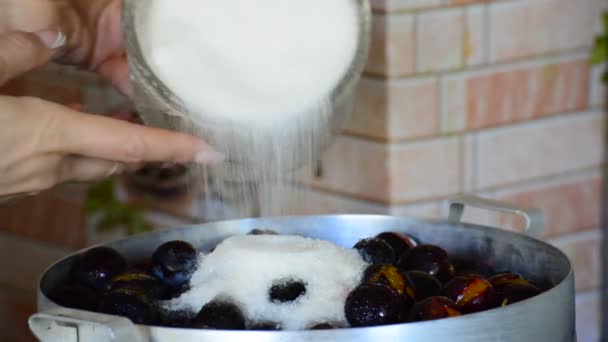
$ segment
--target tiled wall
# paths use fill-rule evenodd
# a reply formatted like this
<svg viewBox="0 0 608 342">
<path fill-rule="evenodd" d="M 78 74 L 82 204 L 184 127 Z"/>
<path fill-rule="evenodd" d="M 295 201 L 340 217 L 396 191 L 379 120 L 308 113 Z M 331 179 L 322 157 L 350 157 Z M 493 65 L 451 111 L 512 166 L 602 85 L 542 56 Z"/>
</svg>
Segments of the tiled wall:
<svg viewBox="0 0 608 342">
<path fill-rule="evenodd" d="M 604 89 L 599 81 L 601 68 L 588 65 L 589 52 L 604 9 L 608 7 L 608 2 L 601 0 L 508 0 L 501 1 L 451 0 L 371 0 L 375 11 L 373 53 L 361 85 L 356 112 L 340 137 L 323 158 L 321 177 L 307 176 L 302 181 L 314 187 L 284 195 L 294 212 L 380 212 L 428 217 L 446 217 L 445 198 L 461 193 L 473 193 L 543 210 L 547 221 L 543 238 L 563 249 L 572 258 L 576 271 L 578 341 L 599 341 L 599 301 L 601 248 L 601 190 L 605 124 Z M 472 221 L 506 227 L 521 227 L 521 222 L 509 217 L 472 211 L 466 216 Z"/>
<path fill-rule="evenodd" d="M 587 62 L 595 31 L 600 28 L 601 9 L 608 8 L 608 2 L 599 0 L 371 0 L 374 8 L 374 35 L 372 53 L 366 73 L 361 83 L 356 111 L 333 146 L 326 153 L 315 175 L 303 174 L 294 188 L 276 190 L 291 214 L 363 212 L 428 217 L 446 217 L 445 198 L 462 193 L 473 193 L 522 205 L 539 207 L 545 212 L 547 224 L 543 238 L 563 249 L 572 259 L 576 269 L 578 341 L 599 341 L 600 238 L 601 191 L 605 119 L 603 112 L 604 90 L 599 81 L 602 69 L 590 67 Z M 84 231 L 85 217 L 82 211 L 83 189 L 71 186 L 0 209 L 0 271 L 0 285 L 0 339 L 24 340 L 26 332 L 23 318 L 34 309 L 33 291 L 36 278 L 47 264 L 64 254 L 87 244 L 92 238 Z M 15 81 L 0 89 L 3 94 L 31 94 L 64 103 L 84 101 L 91 110 L 101 112 L 116 106 L 116 96 L 90 75 L 51 67 Z M 162 227 L 189 222 L 198 209 L 190 199 L 180 208 L 168 204 L 173 217 L 155 216 Z M 472 211 L 466 217 L 474 222 L 510 227 L 521 227 L 521 222 L 509 217 Z"/>
</svg>

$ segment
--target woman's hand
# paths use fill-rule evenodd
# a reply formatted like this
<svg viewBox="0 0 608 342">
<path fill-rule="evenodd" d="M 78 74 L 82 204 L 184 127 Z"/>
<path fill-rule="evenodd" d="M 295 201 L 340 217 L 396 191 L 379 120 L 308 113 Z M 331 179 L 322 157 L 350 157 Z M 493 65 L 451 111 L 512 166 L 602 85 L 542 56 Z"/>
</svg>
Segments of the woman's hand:
<svg viewBox="0 0 608 342">
<path fill-rule="evenodd" d="M 41 32 L 50 31 L 54 33 L 60 33 L 65 40 L 63 45 L 55 50 L 53 56 L 43 56 L 47 58 L 51 57 L 61 63 L 77 65 L 98 73 L 122 92 L 128 95 L 132 92 L 128 76 L 128 69 L 124 53 L 121 26 L 122 0 L 1 0 L 0 5 L 0 34 L 12 31 L 31 32 Z M 54 42 L 50 39 L 50 45 Z"/>
<path fill-rule="evenodd" d="M 0 196 L 38 192 L 64 182 L 98 180 L 120 172 L 128 165 L 143 162 L 185 163 L 194 161 L 205 164 L 221 162 L 222 157 L 204 142 L 191 136 L 137 125 L 104 117 L 81 113 L 66 107 L 38 99 L 0 96 Z M 130 92 L 127 69 L 121 46 L 119 18 L 120 14 L 120 1 L 108 0 L 2 0 L 0 4 L 0 85 L 23 73 L 40 66 L 55 58 L 62 62 L 82 65 L 99 73 L 126 93 Z"/>
<path fill-rule="evenodd" d="M 141 127 L 122 121 L 80 113 L 58 105 L 34 98 L 13 98 L 0 96 L 0 195 L 36 192 L 47 189 L 59 183 L 74 181 L 92 181 L 105 178 L 123 170 L 125 165 L 148 161 L 160 161 L 178 163 L 186 163 L 198 158 L 202 163 L 219 161 L 220 157 L 205 144 L 190 136 L 156 129 Z"/>
</svg>

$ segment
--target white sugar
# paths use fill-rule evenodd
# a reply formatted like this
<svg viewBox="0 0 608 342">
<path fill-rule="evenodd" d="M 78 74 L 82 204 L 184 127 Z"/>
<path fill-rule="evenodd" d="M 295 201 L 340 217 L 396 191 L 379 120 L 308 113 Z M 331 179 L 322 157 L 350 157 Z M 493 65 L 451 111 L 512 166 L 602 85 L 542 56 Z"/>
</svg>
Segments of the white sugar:
<svg viewBox="0 0 608 342">
<path fill-rule="evenodd" d="M 188 119 L 180 121 L 173 116 L 163 124 L 201 137 L 226 156 L 226 161 L 220 165 L 194 170 L 205 183 L 205 194 L 236 202 L 235 206 L 244 209 L 234 214 L 226 210 L 216 213 L 223 218 L 257 216 L 263 210 L 279 215 L 284 213 L 281 203 L 267 190 L 289 184 L 295 168 L 310 166 L 319 159 L 318 152 L 326 144 L 331 132 L 333 114 L 346 112 L 344 82 L 357 77 L 350 70 L 356 60 L 361 30 L 360 1 L 355 0 L 146 0 L 137 17 L 137 34 L 142 53 L 150 69 L 184 108 L 177 110 Z"/>
<path fill-rule="evenodd" d="M 183 104 L 190 121 L 179 123 L 184 131 L 198 134 L 227 156 L 227 161 L 219 166 L 203 170 L 204 180 L 211 179 L 206 194 L 218 192 L 221 198 L 244 202 L 246 207 L 281 206 L 273 197 L 257 202 L 265 184 L 286 179 L 283 171 L 312 163 L 318 156 L 314 155 L 324 143 L 319 137 L 329 135 L 332 112 L 344 103 L 332 103 L 335 95 L 344 100 L 339 84 L 350 76 L 349 71 L 357 55 L 360 33 L 359 0 L 147 0 L 138 16 L 138 37 L 145 60 L 154 74 Z M 226 240 L 211 254 L 203 257 L 191 281 L 192 289 L 166 305 L 174 309 L 188 309 L 197 313 L 204 304 L 219 296 L 229 297 L 238 302 L 249 320 L 280 322 L 285 329 L 300 329 L 323 322 L 345 324 L 344 302 L 350 290 L 357 285 L 365 264 L 356 251 L 339 247 L 329 242 L 290 236 L 239 236 Z M 277 304 L 269 301 L 268 292 L 273 282 L 287 278 L 302 280 L 307 284 L 306 294 L 291 304 Z"/>
<path fill-rule="evenodd" d="M 294 116 L 303 115 L 328 99 L 332 91 L 345 75 L 356 53 L 358 33 L 357 8 L 353 0 L 176 0 L 147 0 L 149 4 L 142 25 L 140 39 L 146 59 L 154 72 L 187 106 L 190 111 L 206 122 L 229 121 L 238 124 L 246 123 L 250 129 L 289 122 Z"/>
<path fill-rule="evenodd" d="M 191 289 L 180 297 L 165 304 L 172 310 L 188 310 L 197 313 L 207 302 L 219 297 L 227 297 L 238 303 L 249 321 L 263 321 L 280 322 L 285 330 L 297 330 L 304 329 L 316 324 L 326 322 L 345 325 L 344 304 L 348 294 L 359 282 L 366 264 L 355 250 L 340 247 L 329 242 L 296 236 L 274 235 L 248 235 L 232 237 L 224 241 L 210 254 L 200 258 L 199 267 L 191 279 Z M 303 281 L 306 285 L 306 293 L 293 302 L 283 303 L 272 302 L 269 298 L 269 290 L 275 282 L 285 279 L 294 279 Z"/>
</svg>

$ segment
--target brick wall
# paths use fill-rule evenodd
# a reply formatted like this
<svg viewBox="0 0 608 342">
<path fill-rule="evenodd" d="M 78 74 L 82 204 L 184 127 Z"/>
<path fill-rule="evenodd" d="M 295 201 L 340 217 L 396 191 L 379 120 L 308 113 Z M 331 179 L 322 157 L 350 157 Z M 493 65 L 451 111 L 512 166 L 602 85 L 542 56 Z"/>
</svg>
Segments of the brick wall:
<svg viewBox="0 0 608 342">
<path fill-rule="evenodd" d="M 276 190 L 290 214 L 331 213 L 374 213 L 428 217 L 446 217 L 445 198 L 461 193 L 473 193 L 544 210 L 548 222 L 543 238 L 564 250 L 572 259 L 576 269 L 578 341 L 599 341 L 600 284 L 601 192 L 605 118 L 602 109 L 605 93 L 599 81 L 602 69 L 589 67 L 587 61 L 602 7 L 608 7 L 604 0 L 371 0 L 374 8 L 374 40 L 368 67 L 360 86 L 356 111 L 333 146 L 324 155 L 318 175 L 302 174 L 294 188 Z M 0 340 L 28 340 L 23 320 L 34 308 L 35 281 L 46 265 L 68 252 L 80 248 L 95 240 L 84 228 L 83 197 L 85 188 L 68 186 L 0 208 L 0 267 L 11 272 L 0 272 Z M 122 100 L 90 74 L 50 66 L 0 88 L 2 94 L 39 96 L 63 103 L 83 101 L 92 112 L 103 112 L 115 107 Z M 194 199 L 185 199 L 179 209 L 172 203 L 158 203 L 159 210 L 166 209 L 172 216 L 154 216 L 161 227 L 191 222 L 200 209 Z M 514 218 L 471 211 L 466 218 L 472 222 L 517 228 L 522 224 Z M 18 260 L 17 264 L 2 265 L 3 260 Z"/>
<path fill-rule="evenodd" d="M 447 209 L 443 200 L 458 193 L 473 193 L 526 206 L 538 207 L 545 212 L 547 223 L 543 238 L 564 250 L 572 259 L 575 268 L 577 296 L 577 324 L 580 341 L 598 341 L 600 334 L 601 191 L 605 121 L 603 108 L 605 94 L 599 78 L 602 69 L 588 65 L 589 54 L 602 12 L 608 5 L 604 0 L 509 0 L 501 1 L 451 0 L 372 0 L 374 11 L 374 46 L 365 77 L 361 83 L 356 112 L 336 142 L 325 155 L 321 167 L 323 176 L 304 175 L 302 183 L 312 185 L 313 189 L 295 189 L 284 196 L 295 212 L 375 212 L 428 217 L 446 217 Z M 508 217 L 472 211 L 466 215 L 469 221 L 506 227 L 521 227 L 521 223 Z"/>
</svg>

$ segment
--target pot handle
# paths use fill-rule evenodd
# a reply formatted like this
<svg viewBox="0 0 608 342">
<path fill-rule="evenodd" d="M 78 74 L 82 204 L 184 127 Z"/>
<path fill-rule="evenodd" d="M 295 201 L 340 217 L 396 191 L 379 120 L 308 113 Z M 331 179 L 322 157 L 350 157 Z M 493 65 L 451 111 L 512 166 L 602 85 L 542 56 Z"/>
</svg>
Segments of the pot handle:
<svg viewBox="0 0 608 342">
<path fill-rule="evenodd" d="M 465 195 L 450 200 L 450 204 L 448 220 L 450 223 L 457 224 L 461 223 L 461 220 L 466 206 L 473 207 L 487 210 L 512 214 L 518 215 L 522 217 L 526 220 L 524 231 L 525 234 L 537 238 L 540 236 L 544 227 L 544 215 L 540 210 L 531 208 L 522 208 L 509 204 L 479 197 L 471 195 Z"/>
<path fill-rule="evenodd" d="M 30 329 L 39 341 L 46 342 L 102 342 L 125 341 L 142 342 L 143 340 L 136 327 L 129 319 L 123 317 L 107 315 L 71 309 L 61 308 L 35 314 L 30 317 L 28 322 Z"/>
</svg>

